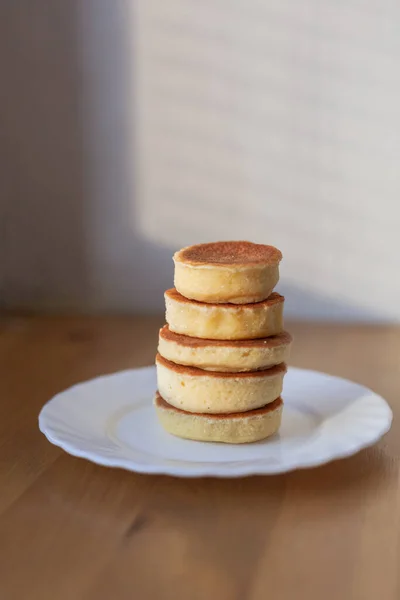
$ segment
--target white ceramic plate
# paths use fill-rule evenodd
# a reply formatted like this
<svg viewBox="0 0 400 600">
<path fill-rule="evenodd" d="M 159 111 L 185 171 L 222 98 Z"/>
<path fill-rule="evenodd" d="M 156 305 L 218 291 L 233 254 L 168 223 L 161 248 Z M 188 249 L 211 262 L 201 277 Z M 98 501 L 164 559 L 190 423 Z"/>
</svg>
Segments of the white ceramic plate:
<svg viewBox="0 0 400 600">
<path fill-rule="evenodd" d="M 350 455 L 374 443 L 390 428 L 393 414 L 384 399 L 361 385 L 322 373 L 294 368 L 290 368 L 285 378 L 283 398 L 285 402 L 282 425 L 279 434 L 265 441 L 244 445 L 233 445 L 188 441 L 174 437 L 165 432 L 158 423 L 152 402 L 156 386 L 155 367 L 148 367 L 101 377 L 75 386 L 57 395 L 43 407 L 39 417 L 39 427 L 49 440 L 69 453 L 106 466 L 119 467 L 142 473 L 155 473 L 189 477 L 210 476 L 233 477 L 257 474 L 273 474 L 322 464 L 332 460 Z"/>
</svg>

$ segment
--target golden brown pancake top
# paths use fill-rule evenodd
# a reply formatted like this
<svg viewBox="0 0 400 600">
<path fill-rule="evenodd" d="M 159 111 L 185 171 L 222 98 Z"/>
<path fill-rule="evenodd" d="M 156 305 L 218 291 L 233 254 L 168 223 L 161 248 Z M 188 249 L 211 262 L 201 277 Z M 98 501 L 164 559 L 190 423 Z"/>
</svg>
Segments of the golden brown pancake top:
<svg viewBox="0 0 400 600">
<path fill-rule="evenodd" d="M 165 325 L 159 332 L 160 337 L 167 341 L 174 342 L 186 347 L 209 347 L 207 346 L 220 347 L 249 348 L 274 348 L 283 345 L 289 345 L 292 341 L 292 336 L 287 332 L 283 332 L 279 334 L 265 338 L 245 340 L 217 340 L 196 338 L 173 332 L 169 329 L 168 325 Z"/>
<path fill-rule="evenodd" d="M 213 307 L 228 308 L 234 311 L 239 311 L 246 310 L 246 308 L 253 308 L 269 306 L 277 303 L 284 302 L 284 296 L 274 292 L 266 299 L 260 302 L 243 304 L 219 303 L 205 303 L 190 299 L 187 298 L 180 294 L 174 287 L 165 291 L 165 296 L 178 302 L 202 306 Z"/>
<path fill-rule="evenodd" d="M 181 250 L 174 255 L 175 260 L 195 265 L 205 265 L 209 264 L 222 266 L 227 265 L 278 265 L 282 258 L 282 253 L 273 246 L 253 243 L 246 241 L 221 241 L 190 246 Z"/>
<path fill-rule="evenodd" d="M 283 401 L 281 397 L 279 397 L 272 402 L 260 408 L 244 412 L 220 414 L 206 413 L 208 414 L 200 413 L 189 413 L 171 405 L 164 400 L 157 390 L 155 398 L 155 402 L 158 407 L 171 410 L 181 414 L 200 416 L 215 420 L 231 418 L 241 418 L 251 416 L 262 415 L 275 410 L 279 408 L 283 405 Z"/>
<path fill-rule="evenodd" d="M 180 365 L 166 359 L 157 352 L 156 359 L 156 363 L 161 365 L 181 375 L 198 376 L 205 376 L 209 377 L 238 379 L 252 378 L 271 377 L 280 374 L 284 374 L 287 370 L 286 364 L 282 363 L 262 370 L 246 372 L 228 372 L 208 371 L 194 367 Z"/>
</svg>

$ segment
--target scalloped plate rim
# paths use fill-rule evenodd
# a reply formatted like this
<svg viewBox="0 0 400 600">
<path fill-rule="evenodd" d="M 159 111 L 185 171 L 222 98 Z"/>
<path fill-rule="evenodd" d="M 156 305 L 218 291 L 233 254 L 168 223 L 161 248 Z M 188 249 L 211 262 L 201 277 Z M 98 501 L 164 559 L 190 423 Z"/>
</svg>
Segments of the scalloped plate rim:
<svg viewBox="0 0 400 600">
<path fill-rule="evenodd" d="M 363 385 L 348 379 L 311 369 L 304 369 L 296 367 L 289 367 L 289 371 L 293 374 L 307 374 L 311 376 L 321 376 L 355 386 L 372 398 L 382 411 L 380 427 L 368 436 L 359 438 L 356 443 L 349 444 L 341 449 L 331 450 L 320 454 L 311 460 L 300 459 L 289 461 L 284 464 L 277 464 L 275 468 L 272 464 L 256 465 L 249 460 L 240 466 L 219 462 L 201 463 L 182 461 L 182 465 L 168 465 L 158 462 L 156 456 L 154 464 L 139 463 L 128 455 L 124 455 L 125 450 L 123 446 L 117 447 L 117 455 L 113 457 L 102 456 L 101 451 L 84 448 L 72 440 L 68 440 L 54 432 L 51 423 L 52 414 L 47 414 L 68 395 L 79 389 L 95 384 L 100 384 L 106 380 L 131 376 L 151 375 L 155 377 L 155 367 L 151 365 L 135 369 L 128 369 L 108 374 L 104 374 L 86 381 L 81 381 L 58 393 L 45 403 L 39 414 L 39 429 L 50 442 L 72 456 L 86 459 L 98 465 L 108 467 L 121 469 L 142 474 L 165 475 L 194 478 L 199 477 L 225 477 L 229 478 L 259 475 L 274 475 L 300 469 L 309 469 L 351 456 L 363 449 L 373 445 L 390 430 L 393 418 L 392 410 L 384 398 Z M 106 432 L 98 431 L 109 444 L 110 439 Z"/>
</svg>

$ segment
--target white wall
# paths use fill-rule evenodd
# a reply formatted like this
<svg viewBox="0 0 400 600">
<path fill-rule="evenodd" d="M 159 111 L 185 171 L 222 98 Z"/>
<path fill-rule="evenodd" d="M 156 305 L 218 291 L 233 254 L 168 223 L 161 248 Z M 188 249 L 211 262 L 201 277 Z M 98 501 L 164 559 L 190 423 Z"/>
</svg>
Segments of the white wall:
<svg viewBox="0 0 400 600">
<path fill-rule="evenodd" d="M 244 238 L 276 244 L 284 252 L 281 289 L 287 296 L 287 315 L 311 318 L 374 320 L 400 320 L 400 167 L 400 35 L 400 6 L 391 1 L 269 0 L 187 0 L 87 1 L 39 0 L 34 11 L 27 0 L 1 7 L 0 35 L 8 50 L 4 55 L 7 93 L 0 110 L 0 150 L 6 156 L 5 189 L 0 227 L 2 305 L 105 310 L 154 310 L 162 308 L 162 292 L 172 281 L 171 253 L 182 245 L 207 240 Z"/>
</svg>

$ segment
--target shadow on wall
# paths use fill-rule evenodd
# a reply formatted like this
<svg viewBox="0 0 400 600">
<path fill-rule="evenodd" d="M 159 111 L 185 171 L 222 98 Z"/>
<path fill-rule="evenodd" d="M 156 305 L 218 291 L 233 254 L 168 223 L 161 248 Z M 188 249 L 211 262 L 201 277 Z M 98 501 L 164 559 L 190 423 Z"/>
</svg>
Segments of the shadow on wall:
<svg viewBox="0 0 400 600">
<path fill-rule="evenodd" d="M 80 305 L 90 291 L 87 239 L 85 173 L 85 151 L 82 125 L 81 70 L 77 34 L 79 0 L 42 0 L 32 3 L 28 0 L 20 2 L 4 2 L 0 8 L 0 70 L 1 74 L 0 119 L 1 190 L 0 199 L 0 306 L 13 307 L 61 308 Z"/>
<path fill-rule="evenodd" d="M 369 117 L 369 105 L 361 105 L 361 116 L 351 128 L 366 81 L 361 78 L 358 88 L 352 81 L 351 67 L 357 67 L 362 48 L 322 31 L 326 15 L 312 12 L 314 1 L 309 1 L 301 19 L 294 6 L 280 17 L 273 2 L 243 15 L 234 11 L 226 21 L 226 3 L 187 5 L 177 0 L 168 7 L 158 1 L 42 0 L 32 9 L 27 1 L 1 7 L 0 32 L 6 51 L 1 53 L 6 93 L 1 99 L 0 114 L 1 148 L 6 160 L 5 191 L 2 195 L 0 251 L 5 260 L 0 269 L 1 302 L 4 307 L 112 312 L 151 312 L 163 310 L 163 291 L 173 283 L 172 253 L 182 245 L 215 239 L 250 239 L 276 244 L 285 254 L 279 290 L 287 296 L 286 315 L 292 318 L 372 321 L 392 320 L 400 316 L 391 304 L 377 308 L 376 282 L 398 292 L 398 283 L 390 280 L 394 225 L 375 213 L 376 187 L 383 177 L 393 184 L 392 163 L 387 163 L 386 149 L 373 138 L 376 149 L 372 151 L 360 131 Z M 330 64 L 330 81 L 325 80 L 326 65 L 313 60 L 327 60 L 341 48 L 341 62 Z M 369 169 L 374 158 L 386 164 L 386 172 Z M 378 230 L 387 240 L 377 248 L 372 244 Z M 385 137 L 386 120 L 378 115 L 374 124 L 383 122 L 381 137 Z M 382 191 L 382 202 L 392 201 L 386 189 Z M 373 262 L 387 267 L 383 274 Z M 268 29 L 274 15 L 274 31 Z"/>
</svg>

